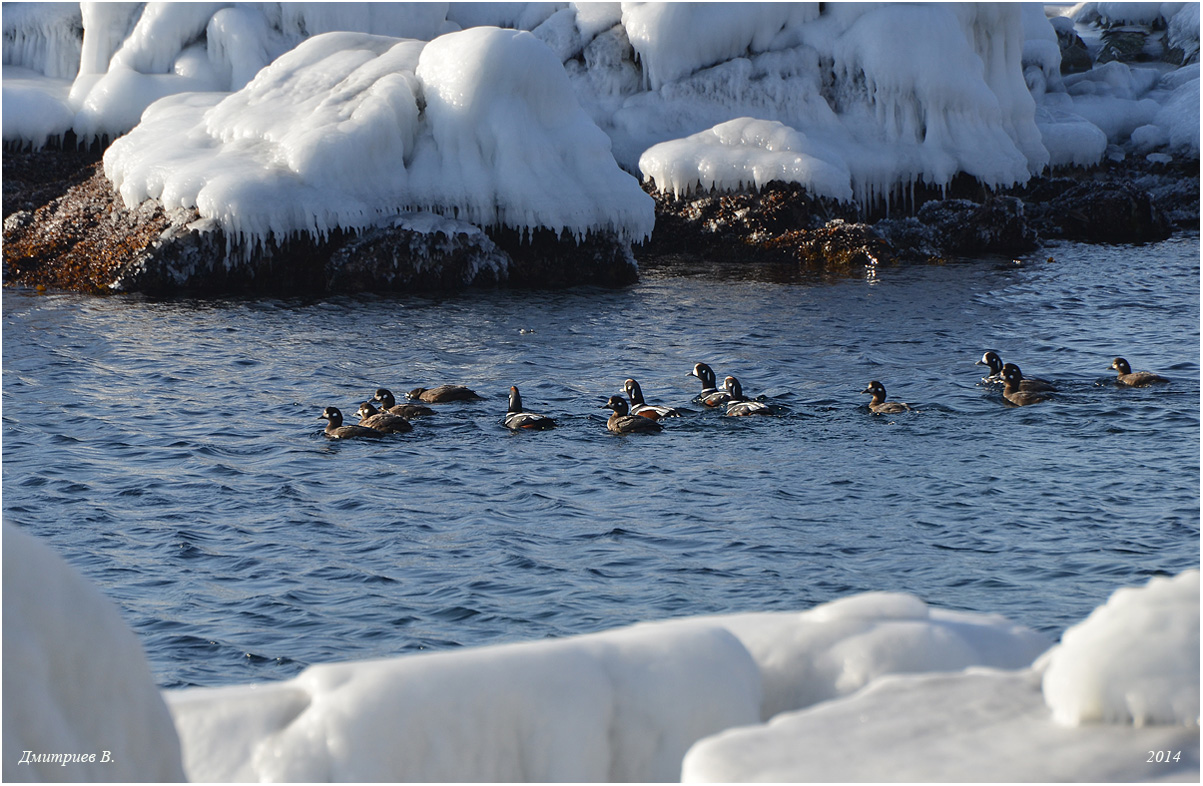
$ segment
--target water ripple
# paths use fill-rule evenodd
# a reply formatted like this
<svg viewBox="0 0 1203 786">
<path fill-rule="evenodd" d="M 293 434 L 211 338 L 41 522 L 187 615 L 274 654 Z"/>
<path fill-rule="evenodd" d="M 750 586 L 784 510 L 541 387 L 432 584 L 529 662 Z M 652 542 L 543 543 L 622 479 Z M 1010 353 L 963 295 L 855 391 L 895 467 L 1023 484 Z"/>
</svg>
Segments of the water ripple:
<svg viewBox="0 0 1203 786">
<path fill-rule="evenodd" d="M 4 291 L 4 516 L 48 541 L 117 602 L 141 638 L 163 686 L 208 685 L 288 677 L 311 663 L 580 633 L 642 620 L 703 613 L 797 609 L 865 590 L 907 591 L 944 607 L 1001 613 L 1056 636 L 1118 587 L 1199 564 L 1198 237 L 1141 247 L 1142 265 L 1132 265 L 1128 247 L 1053 246 L 1054 263 L 1002 268 L 990 261 L 885 270 L 872 288 L 861 281 L 773 283 L 744 272 L 701 277 L 651 269 L 635 288 L 326 300 L 155 301 Z M 469 383 L 487 399 L 441 406 L 406 435 L 374 442 L 328 442 L 316 414 L 332 403 L 348 412 L 383 385 L 397 392 L 441 382 Z M 601 404 L 631 375 L 650 399 L 682 409 L 660 435 L 609 436 Z M 728 419 L 691 401 L 700 387 L 688 371 L 701 359 L 780 407 L 776 417 Z M 973 364 L 987 347 L 1060 385 L 1055 400 L 1035 407 L 1009 408 Z M 509 385 L 517 383 L 529 408 L 557 417 L 555 431 L 512 434 L 500 422 Z M 1120 389 L 1106 368 L 1116 354 L 1174 379 L 1168 388 Z M 868 414 L 859 391 L 873 378 L 922 411 L 888 418 Z"/>
</svg>

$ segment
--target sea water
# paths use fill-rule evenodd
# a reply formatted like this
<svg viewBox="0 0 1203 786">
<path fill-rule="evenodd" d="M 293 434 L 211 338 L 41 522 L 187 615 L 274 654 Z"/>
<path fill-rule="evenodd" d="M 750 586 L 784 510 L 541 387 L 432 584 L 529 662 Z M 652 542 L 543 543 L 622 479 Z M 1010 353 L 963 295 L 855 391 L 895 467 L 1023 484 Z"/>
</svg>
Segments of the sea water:
<svg viewBox="0 0 1203 786">
<path fill-rule="evenodd" d="M 863 591 L 907 591 L 938 607 L 998 613 L 1056 637 L 1122 586 L 1199 566 L 1199 240 L 1194 234 L 1147 246 L 1052 245 L 1032 258 L 963 260 L 941 266 L 887 267 L 856 278 L 811 280 L 781 268 L 709 265 L 703 259 L 644 269 L 641 282 L 628 288 L 299 299 L 162 300 L 3 291 L 3 507 L 6 520 L 47 541 L 117 604 L 142 641 L 161 687 L 215 685 L 285 678 L 310 664 L 586 633 L 646 620 L 721 612 L 796 610 Z M 330 441 L 318 415 L 331 404 L 351 415 L 380 386 L 402 393 L 442 383 L 467 384 L 485 400 L 441 405 L 409 433 L 372 441 Z M 629 376 L 639 380 L 647 400 L 681 408 L 658 435 L 609 435 L 601 405 Z M 776 407 L 774 417 L 728 418 L 691 401 L 701 386 L 688 372 L 701 360 Z M 1010 407 L 975 363 L 987 349 L 1060 387 L 1053 401 Z M 554 431 L 511 434 L 501 425 L 510 385 L 518 385 L 527 409 L 556 418 Z M 1169 386 L 1122 390 L 1108 367 L 1116 355 L 1171 378 Z M 863 389 L 873 379 L 918 411 L 888 417 L 869 414 Z"/>
</svg>

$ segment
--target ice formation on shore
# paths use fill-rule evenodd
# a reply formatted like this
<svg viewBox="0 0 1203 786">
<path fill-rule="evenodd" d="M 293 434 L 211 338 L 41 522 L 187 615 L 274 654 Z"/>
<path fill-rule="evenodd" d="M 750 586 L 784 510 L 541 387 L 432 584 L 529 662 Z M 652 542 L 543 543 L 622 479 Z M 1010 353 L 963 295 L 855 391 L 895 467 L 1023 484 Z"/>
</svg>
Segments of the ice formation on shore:
<svg viewBox="0 0 1203 786">
<path fill-rule="evenodd" d="M 191 780 L 654 781 L 685 780 L 1197 780 L 1199 772 L 1199 571 L 1119 590 L 1053 648 L 1045 637 L 997 616 L 932 609 L 914 596 L 889 592 L 856 595 L 799 612 L 770 612 L 684 618 L 559 639 L 311 666 L 293 679 L 270 683 L 156 692 L 138 644 L 115 610 L 58 557 L 25 533 L 4 527 L 5 603 L 4 779 L 179 779 L 181 762 Z M 120 766 L 38 759 L 19 766 L 25 749 L 35 754 L 109 750 Z M 1155 751 L 1170 751 L 1171 758 L 1145 761 Z"/>
<path fill-rule="evenodd" d="M 608 139 L 578 107 L 562 69 L 549 50 L 529 33 L 488 27 L 449 34 L 428 42 L 355 33 L 327 33 L 309 39 L 262 70 L 244 89 L 229 95 L 185 93 L 153 104 L 133 131 L 114 142 L 105 153 L 105 171 L 129 207 L 153 197 L 168 207 L 197 207 L 202 218 L 214 221 L 228 233 L 255 241 L 305 232 L 321 237 L 336 228 L 364 229 L 406 211 L 430 210 L 479 224 L 567 231 L 579 237 L 590 231 L 605 231 L 636 240 L 650 234 L 654 218 L 651 199 L 612 161 Z"/>
<path fill-rule="evenodd" d="M 641 237 L 650 227 L 651 207 L 619 173 L 614 162 L 675 192 L 754 185 L 778 173 L 822 196 L 865 203 L 921 183 L 942 187 L 960 172 L 998 186 L 1022 182 L 1045 167 L 1094 164 L 1117 151 L 1198 157 L 1198 66 L 1108 64 L 1062 78 L 1056 33 L 1077 30 L 1098 50 L 1098 20 L 1158 17 L 1170 44 L 1198 57 L 1198 4 L 1084 4 L 1049 19 L 1039 4 L 642 3 L 488 4 L 120 4 L 71 5 L 7 4 L 4 16 L 4 140 L 39 145 L 72 129 L 81 140 L 122 135 L 143 120 L 138 134 L 112 157 L 109 170 L 128 200 L 164 193 L 178 204 L 195 200 L 205 216 L 257 240 L 303 230 L 321 233 L 334 226 L 361 228 L 405 208 L 423 208 L 475 222 Z M 387 36 L 399 50 L 364 61 L 366 35 Z M 341 75 L 328 83 L 303 79 L 318 64 Z M 261 109 L 252 122 L 234 120 L 234 107 Z M 458 59 L 474 65 L 471 72 L 434 66 Z M 528 36 L 484 31 L 505 25 L 531 31 Z M 272 126 L 270 116 L 291 117 L 290 128 Z"/>
<path fill-rule="evenodd" d="M 184 778 L 177 734 L 138 640 L 123 621 L 117 607 L 44 544 L 8 523 L 3 526 L 3 773 L 4 781 L 178 781 Z"/>
</svg>

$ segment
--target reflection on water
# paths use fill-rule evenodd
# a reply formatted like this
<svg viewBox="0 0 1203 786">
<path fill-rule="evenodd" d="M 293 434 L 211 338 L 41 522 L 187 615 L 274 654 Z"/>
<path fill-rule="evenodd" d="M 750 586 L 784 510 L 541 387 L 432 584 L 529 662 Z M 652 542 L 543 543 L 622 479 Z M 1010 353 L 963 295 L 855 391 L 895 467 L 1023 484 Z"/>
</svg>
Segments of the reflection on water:
<svg viewBox="0 0 1203 786">
<path fill-rule="evenodd" d="M 1190 236 L 1147 247 L 1054 246 L 1048 261 L 979 260 L 936 267 L 878 269 L 872 277 L 813 281 L 783 268 L 672 264 L 645 269 L 643 282 L 631 288 L 320 300 L 153 301 L 4 291 L 4 508 L 6 519 L 46 539 L 118 603 L 142 638 L 162 685 L 215 684 L 287 677 L 310 663 L 577 633 L 653 618 L 726 611 L 796 609 L 867 589 L 908 591 L 938 606 L 1002 613 L 1055 635 L 1103 601 L 1114 588 L 1198 565 L 1198 239 Z M 380 386 L 400 391 L 446 382 L 468 384 L 488 399 L 444 406 L 405 435 L 369 443 L 326 441 L 318 415 L 329 404 L 351 412 Z M 688 409 L 660 434 L 618 439 L 606 433 L 601 405 L 630 375 L 651 401 Z M 689 402 L 700 387 L 688 371 L 701 360 L 779 407 L 779 418 L 727 418 Z M 1009 409 L 974 364 L 987 347 L 1062 388 L 1052 403 Z M 500 425 L 510 384 L 518 385 L 528 406 L 558 419 L 554 431 L 514 434 Z M 1174 379 L 1166 389 L 1118 390 L 1107 367 L 1116 354 Z M 922 412 L 888 417 L 868 415 L 860 391 L 873 378 Z"/>
</svg>

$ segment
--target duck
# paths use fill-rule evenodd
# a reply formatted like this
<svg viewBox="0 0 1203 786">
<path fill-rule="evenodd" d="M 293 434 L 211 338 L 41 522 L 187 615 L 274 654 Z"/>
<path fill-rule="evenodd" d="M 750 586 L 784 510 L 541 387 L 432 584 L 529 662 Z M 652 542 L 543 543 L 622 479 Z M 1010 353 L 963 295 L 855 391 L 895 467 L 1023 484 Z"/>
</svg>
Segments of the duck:
<svg viewBox="0 0 1203 786">
<path fill-rule="evenodd" d="M 389 412 L 378 412 L 371 402 L 362 402 L 356 413 L 360 418 L 359 425 L 374 429 L 386 433 L 404 433 L 412 431 L 413 427 L 405 417 Z"/>
<path fill-rule="evenodd" d="M 680 412 L 674 408 L 660 405 L 650 405 L 645 402 L 639 383 L 631 378 L 627 378 L 623 385 L 623 391 L 630 400 L 630 414 L 654 420 L 658 420 L 664 417 L 680 417 Z"/>
<path fill-rule="evenodd" d="M 1049 400 L 1050 396 L 1045 396 L 1036 391 L 1024 390 L 1021 385 L 1024 379 L 1021 370 L 1013 364 L 1006 364 L 1003 371 L 1005 385 L 1003 394 L 1005 399 L 1010 403 L 1017 406 L 1024 406 Z"/>
<path fill-rule="evenodd" d="M 705 406 L 714 408 L 724 404 L 730 401 L 730 393 L 725 390 L 721 390 L 716 387 L 717 378 L 714 371 L 706 363 L 696 363 L 690 375 L 700 378 L 703 388 L 697 399 Z"/>
<path fill-rule="evenodd" d="M 428 403 L 442 403 L 456 401 L 483 400 L 481 396 L 465 386 L 445 384 L 432 388 L 415 388 L 406 394 L 408 399 L 416 399 Z"/>
<path fill-rule="evenodd" d="M 988 366 L 991 372 L 989 376 L 983 378 L 982 381 L 988 383 L 1004 383 L 1004 369 L 1005 365 L 998 354 L 992 351 L 986 351 L 980 360 L 974 364 Z M 1024 376 L 1022 389 L 1036 391 L 1056 391 L 1055 386 L 1048 381 L 1040 378 Z"/>
<path fill-rule="evenodd" d="M 393 393 L 387 389 L 381 388 L 376 390 L 373 401 L 380 402 L 382 411 L 409 419 L 415 417 L 435 414 L 434 410 L 423 405 L 409 403 L 397 404 Z"/>
<path fill-rule="evenodd" d="M 324 409 L 319 418 L 329 420 L 324 430 L 326 437 L 334 439 L 341 439 L 359 437 L 384 437 L 384 432 L 364 426 L 351 424 L 343 425 L 343 415 L 337 407 L 329 406 Z"/>
<path fill-rule="evenodd" d="M 1152 372 L 1146 371 L 1132 372 L 1128 361 L 1121 357 L 1115 357 L 1109 368 L 1117 371 L 1117 383 L 1122 386 L 1137 387 L 1142 387 L 1157 383 L 1169 383 L 1168 379 Z"/>
<path fill-rule="evenodd" d="M 662 426 L 655 420 L 629 414 L 629 410 L 626 400 L 615 394 L 609 398 L 602 408 L 608 408 L 614 410 L 607 421 L 607 429 L 613 434 L 623 434 L 645 432 L 658 432 L 662 430 Z"/>
<path fill-rule="evenodd" d="M 1028 378 L 1020 372 L 1020 390 L 1034 393 L 1043 392 L 1056 392 L 1057 388 L 1049 382 L 1036 378 Z M 1008 371 L 1013 369 L 1018 370 L 1018 367 L 1012 363 L 1008 363 L 1004 365 L 1002 369 L 1004 384 Z"/>
<path fill-rule="evenodd" d="M 913 410 L 908 403 L 897 402 L 886 402 L 886 390 L 881 382 L 875 380 L 870 382 L 866 388 L 860 392 L 873 395 L 868 408 L 875 414 L 895 414 Z"/>
<path fill-rule="evenodd" d="M 525 429 L 538 430 L 554 428 L 556 424 L 552 418 L 546 416 L 523 411 L 523 407 L 519 391 L 516 386 L 511 386 L 509 390 L 509 403 L 507 413 L 503 422 L 506 427 L 515 430 Z"/>
<path fill-rule="evenodd" d="M 756 401 L 746 398 L 743 394 L 740 382 L 732 376 L 727 376 L 724 381 L 724 387 L 731 395 L 731 399 L 727 405 L 726 416 L 772 415 L 773 413 L 769 405 L 761 401 Z"/>
</svg>

